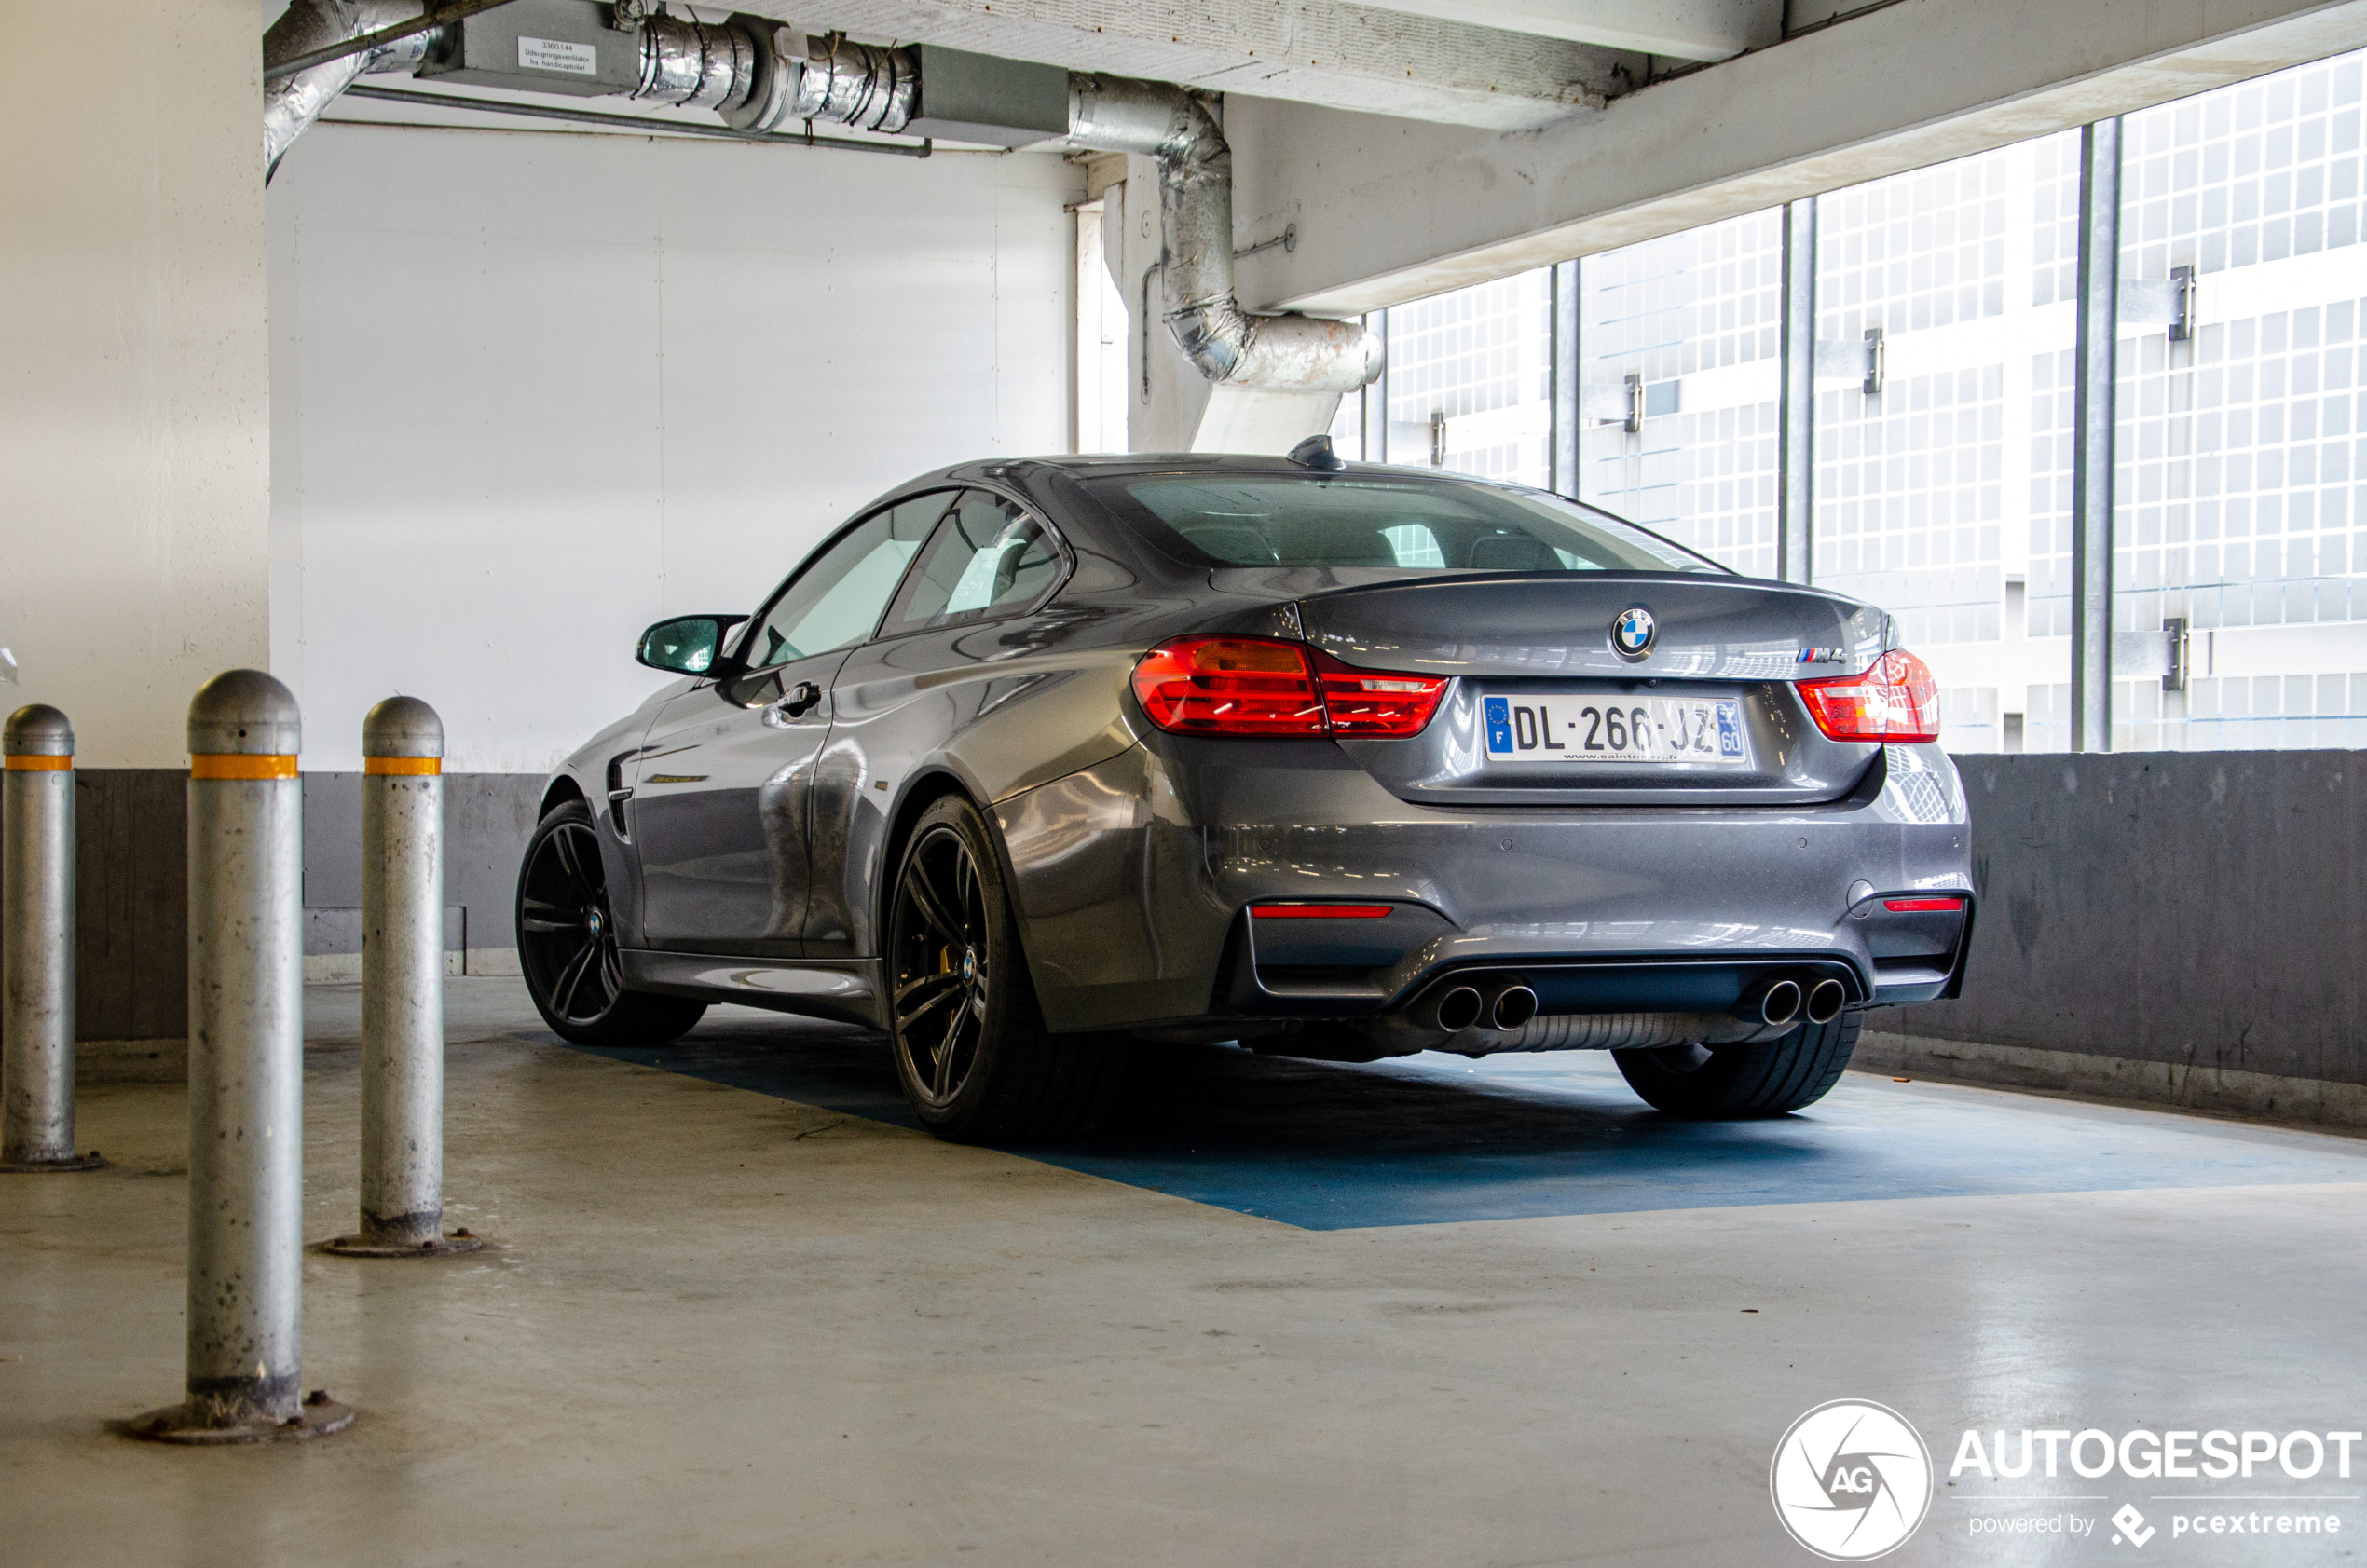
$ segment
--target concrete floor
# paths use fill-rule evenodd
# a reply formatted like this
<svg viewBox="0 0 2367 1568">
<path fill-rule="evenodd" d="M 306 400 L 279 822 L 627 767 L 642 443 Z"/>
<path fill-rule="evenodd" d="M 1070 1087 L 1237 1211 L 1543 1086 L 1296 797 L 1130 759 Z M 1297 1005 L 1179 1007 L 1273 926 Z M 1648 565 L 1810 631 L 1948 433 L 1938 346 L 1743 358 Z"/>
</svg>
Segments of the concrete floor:
<svg viewBox="0 0 2367 1568">
<path fill-rule="evenodd" d="M 1766 1487 L 1775 1441 L 1811 1406 L 1847 1396 L 1886 1402 L 1919 1425 L 1944 1479 L 1929 1520 L 1892 1561 L 2008 1562 L 2133 1557 L 2103 1537 L 1973 1537 L 1971 1517 L 2030 1510 L 1944 1480 L 1962 1427 L 2360 1427 L 2367 1142 L 1855 1073 L 1811 1113 L 1755 1129 L 1675 1129 L 1640 1109 L 1598 1057 L 1318 1067 L 1211 1050 L 1160 1057 L 1133 1126 L 1060 1160 L 943 1145 L 896 1124 L 884 1059 L 852 1033 L 719 1009 L 683 1052 L 620 1061 L 544 1043 L 515 981 L 451 980 L 447 1218 L 497 1240 L 483 1255 L 438 1263 L 307 1261 L 306 1377 L 363 1412 L 344 1437 L 288 1449 L 187 1452 L 133 1444 L 104 1425 L 180 1396 L 184 1098 L 173 1084 L 87 1088 L 79 1139 L 116 1163 L 98 1175 L 0 1179 L 0 1563 L 276 1562 L 1497 1564 L 1811 1562 L 1778 1529 Z M 308 1232 L 325 1238 L 353 1220 L 356 1003 L 351 988 L 312 987 L 308 1066 Z M 2276 1479 L 2249 1492 L 2343 1497 L 2344 1536 L 2312 1541 L 2155 1538 L 2143 1556 L 2208 1563 L 2341 1561 L 2367 1531 L 2366 1484 Z M 2101 1516 L 2163 1483 L 1986 1487 L 2109 1495 L 2070 1507 Z"/>
</svg>

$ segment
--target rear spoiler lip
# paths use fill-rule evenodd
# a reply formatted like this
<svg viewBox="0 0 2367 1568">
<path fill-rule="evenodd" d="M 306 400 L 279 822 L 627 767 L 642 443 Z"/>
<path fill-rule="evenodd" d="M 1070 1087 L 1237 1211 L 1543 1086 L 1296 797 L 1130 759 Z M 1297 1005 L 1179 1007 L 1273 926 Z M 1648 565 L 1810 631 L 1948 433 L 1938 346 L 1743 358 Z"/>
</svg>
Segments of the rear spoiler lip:
<svg viewBox="0 0 2367 1568">
<path fill-rule="evenodd" d="M 1777 590 L 1823 599 L 1854 611 L 1876 607 L 1862 600 L 1816 585 L 1747 577 L 1740 574 L 1680 571 L 1612 570 L 1583 572 L 1543 572 L 1460 570 L 1389 579 L 1364 583 L 1345 584 L 1320 591 L 1292 595 L 1300 605 L 1316 604 L 1343 596 L 1391 593 L 1428 586 L 1575 581 L 1582 583 L 1671 583 L 1724 589 Z M 1256 574 L 1306 568 L 1228 566 L 1211 568 L 1211 579 L 1221 574 Z M 1382 571 L 1412 569 L 1368 567 L 1345 569 Z M 1227 587 L 1240 581 L 1238 575 L 1228 579 Z"/>
</svg>

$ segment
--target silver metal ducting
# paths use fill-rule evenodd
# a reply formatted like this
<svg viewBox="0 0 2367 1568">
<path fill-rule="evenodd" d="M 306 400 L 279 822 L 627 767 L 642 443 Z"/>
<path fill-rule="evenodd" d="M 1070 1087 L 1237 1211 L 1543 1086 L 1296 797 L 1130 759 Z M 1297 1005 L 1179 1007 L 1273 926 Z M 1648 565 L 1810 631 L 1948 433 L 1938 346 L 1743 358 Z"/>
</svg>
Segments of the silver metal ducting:
<svg viewBox="0 0 2367 1568">
<path fill-rule="evenodd" d="M 289 146 L 337 95 L 365 72 L 415 69 L 424 60 L 435 34 L 419 34 L 376 49 L 331 61 L 266 85 L 264 117 L 267 183 Z M 267 67 L 316 49 L 345 42 L 421 17 L 427 8 L 424 0 L 295 0 L 264 34 L 264 60 Z"/>
<path fill-rule="evenodd" d="M 757 135 L 820 120 L 891 134 L 910 127 L 922 100 L 924 48 L 877 48 L 741 13 L 719 25 L 670 16 L 640 0 L 509 0 L 508 4 L 379 48 L 313 66 L 270 85 L 265 104 L 267 178 L 297 135 L 363 74 L 406 70 L 464 83 L 580 96 L 622 96 L 717 112 L 729 128 Z M 1160 167 L 1164 317 L 1182 352 L 1211 383 L 1266 390 L 1341 394 L 1376 379 L 1384 364 L 1381 341 L 1357 322 L 1244 312 L 1235 292 L 1231 150 L 1205 101 L 1172 84 L 1071 73 L 1066 132 L 1057 145 L 1151 156 Z M 426 0 L 295 0 L 266 34 L 266 66 L 423 16 Z M 978 57 L 937 51 L 944 64 L 998 65 Z M 1045 122 L 1017 114 L 1001 124 L 1030 128 Z M 1057 75 L 1045 111 L 1058 123 Z M 992 126 L 973 109 L 954 122 Z M 1008 71 L 1047 73 L 1052 69 L 998 62 Z M 622 54 L 637 40 L 637 58 Z"/>
<path fill-rule="evenodd" d="M 1231 153 L 1222 131 L 1199 96 L 1170 84 L 1077 74 L 1071 76 L 1071 130 L 1063 144 L 1081 150 L 1126 152 L 1154 157 L 1160 166 L 1165 319 L 1184 356 L 1211 382 L 1278 390 L 1344 393 L 1367 384 L 1382 373 L 1382 341 L 1360 323 L 1292 315 L 1252 315 L 1240 309 L 1235 286 Z"/>
<path fill-rule="evenodd" d="M 746 100 L 764 43 L 751 32 L 734 24 L 712 25 L 662 14 L 646 18 L 641 26 L 641 72 L 639 88 L 628 96 L 686 108 L 720 109 Z"/>
<path fill-rule="evenodd" d="M 753 133 L 772 133 L 817 119 L 888 134 L 903 131 L 911 120 L 919 75 L 914 50 L 859 44 L 835 34 L 809 34 L 765 18 L 738 13 L 718 26 L 657 14 L 642 24 L 643 71 L 639 89 L 626 96 L 683 107 L 716 109 L 731 128 Z"/>
<path fill-rule="evenodd" d="M 902 130 L 910 123 L 920 75 L 912 50 L 867 46 L 833 37 L 813 40 L 800 70 L 793 114 L 799 119 L 821 119 L 889 133 Z"/>
</svg>

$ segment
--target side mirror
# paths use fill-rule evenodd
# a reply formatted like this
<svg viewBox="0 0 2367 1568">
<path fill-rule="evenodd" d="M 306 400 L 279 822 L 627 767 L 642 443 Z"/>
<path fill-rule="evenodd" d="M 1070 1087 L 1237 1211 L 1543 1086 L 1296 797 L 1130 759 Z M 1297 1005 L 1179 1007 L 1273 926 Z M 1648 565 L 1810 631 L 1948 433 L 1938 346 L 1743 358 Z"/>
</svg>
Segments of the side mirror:
<svg viewBox="0 0 2367 1568">
<path fill-rule="evenodd" d="M 723 640 L 732 627 L 748 618 L 744 615 L 699 615 L 667 620 L 652 625 L 642 635 L 635 652 L 637 663 L 672 674 L 705 675 L 720 661 Z"/>
</svg>

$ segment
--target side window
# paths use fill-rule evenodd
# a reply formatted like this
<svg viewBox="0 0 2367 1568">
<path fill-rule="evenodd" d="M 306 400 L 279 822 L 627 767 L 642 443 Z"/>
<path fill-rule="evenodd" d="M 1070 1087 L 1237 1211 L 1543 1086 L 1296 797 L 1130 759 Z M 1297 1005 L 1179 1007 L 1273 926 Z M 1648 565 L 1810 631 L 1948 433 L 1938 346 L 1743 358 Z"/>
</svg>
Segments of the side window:
<svg viewBox="0 0 2367 1568">
<path fill-rule="evenodd" d="M 908 566 L 948 507 L 950 492 L 933 492 L 875 513 L 808 564 L 752 630 L 741 654 L 750 669 L 765 669 L 805 657 L 853 646 L 869 638 Z"/>
<path fill-rule="evenodd" d="M 1042 595 L 1059 579 L 1060 556 L 1039 525 L 1015 503 L 983 491 L 965 491 L 928 543 L 882 631 L 885 634 L 980 621 L 1020 610 Z"/>
</svg>

